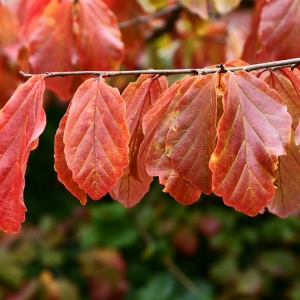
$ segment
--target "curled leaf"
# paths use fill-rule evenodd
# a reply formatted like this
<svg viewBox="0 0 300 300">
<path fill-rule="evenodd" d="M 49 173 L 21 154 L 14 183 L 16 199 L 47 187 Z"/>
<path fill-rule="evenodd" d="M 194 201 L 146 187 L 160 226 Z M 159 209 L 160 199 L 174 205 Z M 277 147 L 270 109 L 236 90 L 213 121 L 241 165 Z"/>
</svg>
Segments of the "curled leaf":
<svg viewBox="0 0 300 300">
<path fill-rule="evenodd" d="M 278 156 L 285 154 L 290 140 L 291 116 L 287 113 L 287 109 L 278 93 L 270 88 L 266 83 L 243 71 L 234 73 L 228 72 L 223 79 L 227 88 L 223 98 L 224 113 L 220 120 L 218 127 L 218 139 L 216 148 L 211 158 L 210 167 L 213 173 L 213 192 L 223 197 L 224 203 L 251 216 L 258 214 L 274 196 L 275 171 L 278 163 Z"/>
<path fill-rule="evenodd" d="M 23 193 L 25 182 L 24 178 L 28 159 L 30 151 L 37 145 L 37 140 L 39 136 L 43 131 L 46 123 L 46 117 L 42 105 L 45 86 L 44 80 L 41 76 L 35 75 L 24 84 L 20 86 L 0 112 L 0 212 L 0 228 L 6 232 L 15 233 L 19 231 L 21 222 L 25 220 L 24 214 L 26 210 L 23 199 Z"/>
</svg>

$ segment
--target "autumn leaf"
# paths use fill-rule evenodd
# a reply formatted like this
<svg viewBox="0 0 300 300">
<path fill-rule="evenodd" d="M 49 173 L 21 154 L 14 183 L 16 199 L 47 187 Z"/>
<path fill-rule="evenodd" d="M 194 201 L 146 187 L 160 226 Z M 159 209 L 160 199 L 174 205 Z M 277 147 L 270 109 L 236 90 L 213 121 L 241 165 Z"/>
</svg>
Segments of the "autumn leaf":
<svg viewBox="0 0 300 300">
<path fill-rule="evenodd" d="M 210 167 L 213 173 L 213 193 L 223 197 L 224 203 L 251 216 L 258 214 L 274 196 L 275 171 L 278 163 L 278 156 L 285 154 L 290 140 L 290 134 L 291 116 L 287 113 L 287 109 L 278 93 L 274 90 L 270 89 L 266 83 L 243 71 L 235 72 L 228 72 L 223 79 L 227 87 L 223 99 L 224 113 L 218 125 L 218 139 L 216 148 L 211 158 Z"/>
<path fill-rule="evenodd" d="M 82 84 L 74 95 L 67 120 L 63 138 L 65 146 L 65 156 L 67 164 L 73 174 L 73 178 L 78 184 L 92 199 L 97 200 L 109 192 L 123 173 L 123 169 L 128 165 L 128 145 L 130 136 L 125 120 L 125 102 L 121 97 L 117 89 L 111 88 L 101 79 L 89 79 Z"/>
<path fill-rule="evenodd" d="M 42 73 L 54 71 L 69 71 L 73 69 L 73 63 L 72 63 L 74 39 L 73 26 L 72 2 L 68 0 L 52 0 L 46 7 L 41 15 L 38 19 L 36 26 L 35 25 L 29 35 L 29 62 L 34 73 Z M 70 99 L 73 93 L 72 86 L 72 77 L 61 78 L 56 77 L 47 79 L 47 87 L 55 92 L 62 99 Z M 63 12 L 63 19 L 62 16 L 62 10 Z"/>
<path fill-rule="evenodd" d="M 217 103 L 215 85 L 216 79 L 216 75 L 208 75 L 202 77 L 194 82 L 174 107 L 171 114 L 171 120 L 165 144 L 168 157 L 171 159 L 173 168 L 187 180 L 191 182 L 195 187 L 207 194 L 212 193 L 212 174 L 208 166 L 211 155 L 215 149 L 216 129 Z"/>
<path fill-rule="evenodd" d="M 82 0 L 77 2 L 78 8 L 78 25 L 77 48 L 80 66 L 84 70 L 114 70 L 118 69 L 123 58 L 124 54 L 123 44 L 121 40 L 121 34 L 118 26 L 116 17 L 102 1 L 86 0 Z"/>
<path fill-rule="evenodd" d="M 0 183 L 1 187 L 0 192 L 0 228 L 6 232 L 15 233 L 19 231 L 21 222 L 25 220 L 24 214 L 26 210 L 23 199 L 23 191 L 25 183 L 24 178 L 28 157 L 30 152 L 37 144 L 37 140 L 39 136 L 43 131 L 46 123 L 46 118 L 45 113 L 42 107 L 43 95 L 45 87 L 43 77 L 35 75 L 24 84 L 20 86 L 0 112 Z"/>
<path fill-rule="evenodd" d="M 268 203 L 268 210 L 273 213 L 283 218 L 285 218 L 299 208 L 300 204 L 300 186 L 299 181 L 297 178 L 300 173 L 300 156 L 299 149 L 294 140 L 295 130 L 298 124 L 300 116 L 300 106 L 299 102 L 300 88 L 300 82 L 296 76 L 288 69 L 283 69 L 279 75 L 274 72 L 270 71 L 268 76 L 265 80 L 271 88 L 274 88 L 282 98 L 287 106 L 288 110 L 292 117 L 292 134 L 291 145 L 287 151 L 287 155 L 281 156 L 279 158 L 278 170 L 276 171 L 277 181 L 277 187 L 274 198 Z"/>
<path fill-rule="evenodd" d="M 65 156 L 64 150 L 65 146 L 63 141 L 63 137 L 67 119 L 69 114 L 69 110 L 70 104 L 67 111 L 61 120 L 55 136 L 54 147 L 54 156 L 55 160 L 54 167 L 56 172 L 58 176 L 58 180 L 63 183 L 66 188 L 76 197 L 80 200 L 81 204 L 85 205 L 87 201 L 87 197 L 85 191 L 80 188 L 77 183 L 73 180 L 72 176 L 72 172 L 69 168 L 66 161 Z"/>
<path fill-rule="evenodd" d="M 152 177 L 148 175 L 145 165 L 146 153 L 143 155 L 138 157 L 139 148 L 144 136 L 142 130 L 142 118 L 156 100 L 161 96 L 162 92 L 166 90 L 168 86 L 166 78 L 148 75 L 141 75 L 136 82 L 129 84 L 122 94 L 123 99 L 126 101 L 126 121 L 131 135 L 129 145 L 129 155 L 130 161 L 128 166 L 124 170 L 123 176 L 118 181 L 118 182 L 111 192 L 112 198 L 116 199 L 126 207 L 130 207 L 138 203 L 149 189 Z"/>
<path fill-rule="evenodd" d="M 183 178 L 182 174 L 173 169 L 171 160 L 166 153 L 166 147 L 165 143 L 171 120 L 171 114 L 175 106 L 188 91 L 190 87 L 198 78 L 197 76 L 184 78 L 183 80 L 174 83 L 158 100 L 145 116 L 143 122 L 143 129 L 145 137 L 145 140 L 141 146 L 142 151 L 147 145 L 148 151 L 146 159 L 146 167 L 147 171 L 150 176 L 159 176 L 159 183 L 165 185 L 164 192 L 168 192 L 179 202 L 185 205 L 190 204 L 199 199 L 201 191 L 194 186 L 188 181 Z"/>
<path fill-rule="evenodd" d="M 298 42 L 300 35 L 299 27 L 300 9 L 300 0 L 288 0 L 284 1 L 276 0 L 271 1 L 267 1 L 262 9 L 260 26 L 258 31 L 264 46 L 269 55 L 269 59 L 279 60 L 280 59 L 288 59 L 296 57 L 299 57 L 300 49 L 300 45 Z"/>
</svg>

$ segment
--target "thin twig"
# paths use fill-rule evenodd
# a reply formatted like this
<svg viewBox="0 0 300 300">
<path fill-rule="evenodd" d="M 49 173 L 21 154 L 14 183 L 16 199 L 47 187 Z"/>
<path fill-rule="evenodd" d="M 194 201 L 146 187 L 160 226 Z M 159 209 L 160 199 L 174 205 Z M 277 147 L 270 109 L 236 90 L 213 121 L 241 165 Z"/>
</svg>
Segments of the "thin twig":
<svg viewBox="0 0 300 300">
<path fill-rule="evenodd" d="M 182 272 L 182 271 L 169 256 L 168 257 L 164 257 L 162 261 L 167 268 L 180 283 L 188 290 L 193 294 L 195 295 L 199 295 L 200 291 L 200 289 L 190 278 L 186 276 L 186 274 Z"/>
<path fill-rule="evenodd" d="M 200 74 L 204 75 L 219 72 L 225 72 L 229 71 L 233 72 L 243 70 L 249 72 L 254 70 L 265 69 L 279 68 L 295 66 L 300 64 L 300 58 L 295 58 L 293 59 L 283 60 L 263 63 L 244 66 L 224 68 L 225 67 L 221 64 L 218 66 L 223 66 L 223 68 L 220 67 L 214 68 L 209 68 L 197 69 L 193 68 L 189 69 L 170 69 L 156 70 L 152 69 L 146 70 L 119 71 L 84 71 L 62 72 L 48 72 L 39 75 L 44 75 L 44 77 L 55 77 L 62 76 L 60 77 L 75 75 L 92 75 L 106 77 L 110 77 L 120 75 L 129 75 L 152 74 L 156 74 L 170 76 L 168 75 L 183 74 Z M 25 77 L 31 77 L 37 74 L 28 74 L 21 71 L 20 70 L 20 74 Z"/>
<path fill-rule="evenodd" d="M 119 23 L 119 28 L 126 28 L 135 25 L 148 22 L 152 20 L 163 16 L 172 12 L 176 10 L 178 10 L 182 7 L 180 3 L 177 3 L 166 7 L 147 15 L 138 17 L 134 19 L 129 20 L 122 22 Z"/>
</svg>

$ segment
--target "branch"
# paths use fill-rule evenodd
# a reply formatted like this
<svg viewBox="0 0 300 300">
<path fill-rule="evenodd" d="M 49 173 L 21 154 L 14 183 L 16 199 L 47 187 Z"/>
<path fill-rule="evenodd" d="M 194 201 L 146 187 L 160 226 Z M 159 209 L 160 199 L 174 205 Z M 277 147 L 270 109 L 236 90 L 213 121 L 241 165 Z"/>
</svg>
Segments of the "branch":
<svg viewBox="0 0 300 300">
<path fill-rule="evenodd" d="M 177 10 L 181 9 L 181 7 L 182 7 L 180 3 L 175 3 L 177 4 L 174 4 L 159 10 L 147 15 L 138 17 L 134 19 L 129 20 L 122 22 L 118 23 L 120 29 L 125 28 L 135 25 L 148 22 L 152 20 L 163 16 Z"/>
<path fill-rule="evenodd" d="M 244 66 L 235 67 L 231 67 L 225 68 L 223 64 L 217 65 L 217 68 L 209 68 L 197 69 L 193 68 L 189 69 L 172 69 L 156 70 L 152 69 L 146 70 L 119 71 L 85 71 L 63 72 L 48 72 L 39 75 L 44 75 L 44 77 L 62 77 L 76 75 L 92 75 L 106 77 L 111 77 L 119 75 L 129 75 L 152 74 L 164 75 L 166 76 L 178 74 L 194 74 L 203 75 L 210 74 L 218 72 L 224 72 L 231 71 L 233 72 L 241 70 L 248 72 L 255 70 L 264 69 L 270 69 L 288 67 L 294 68 L 300 64 L 300 58 L 295 58 L 293 59 L 283 60 L 263 63 Z M 20 70 L 20 74 L 25 77 L 31 77 L 36 74 L 28 74 L 21 71 Z"/>
</svg>

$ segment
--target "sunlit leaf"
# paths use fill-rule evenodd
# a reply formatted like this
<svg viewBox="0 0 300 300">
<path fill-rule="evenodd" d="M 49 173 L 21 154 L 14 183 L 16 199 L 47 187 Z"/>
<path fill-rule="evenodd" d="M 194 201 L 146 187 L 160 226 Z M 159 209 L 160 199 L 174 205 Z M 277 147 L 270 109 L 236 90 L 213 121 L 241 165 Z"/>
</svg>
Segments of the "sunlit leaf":
<svg viewBox="0 0 300 300">
<path fill-rule="evenodd" d="M 227 88 L 223 98 L 224 113 L 220 120 L 218 127 L 218 139 L 216 148 L 211 158 L 210 167 L 213 173 L 213 190 L 215 194 L 223 197 L 224 203 L 251 216 L 258 214 L 274 196 L 275 171 L 278 163 L 278 156 L 285 154 L 290 140 L 290 134 L 291 116 L 287 113 L 287 109 L 277 92 L 269 88 L 266 83 L 243 71 L 235 73 L 229 72 L 223 78 Z"/>
<path fill-rule="evenodd" d="M 65 147 L 65 155 L 68 166 L 73 174 L 73 178 L 78 184 L 92 199 L 97 200 L 111 190 L 123 173 L 123 168 L 127 166 L 128 162 L 128 145 L 130 136 L 125 120 L 125 103 L 121 97 L 117 89 L 111 88 L 101 79 L 89 79 L 82 84 L 74 95 L 67 120 L 63 140 Z"/>
<path fill-rule="evenodd" d="M 190 86 L 199 78 L 195 76 L 194 77 L 186 78 L 180 81 L 176 82 L 162 95 L 149 112 L 145 115 L 143 123 L 143 129 L 145 136 L 145 140 L 144 145 L 140 145 L 142 149 L 149 143 L 149 148 L 146 160 L 146 168 L 149 175 L 159 177 L 159 182 L 165 186 L 163 192 L 169 192 L 176 200 L 185 205 L 193 203 L 200 197 L 201 191 L 195 187 L 188 181 L 183 178 L 182 174 L 174 170 L 172 166 L 171 160 L 167 155 L 165 142 L 171 120 L 171 114 L 174 107 L 189 90 Z"/>
<path fill-rule="evenodd" d="M 44 129 L 46 123 L 46 119 L 42 104 L 45 85 L 42 77 L 36 75 L 30 79 L 17 90 L 0 112 L 0 183 L 1 187 L 0 192 L 0 228 L 5 231 L 11 233 L 19 232 L 20 224 L 25 218 L 24 214 L 26 210 L 23 199 L 23 191 L 25 183 L 24 178 L 28 157 L 31 150 L 36 144 L 38 137 Z"/>
<path fill-rule="evenodd" d="M 194 82 L 188 90 L 174 107 L 171 116 L 172 121 L 170 123 L 165 144 L 168 157 L 171 158 L 173 168 L 183 176 L 186 180 L 190 181 L 193 185 L 207 194 L 210 194 L 212 190 L 212 174 L 208 166 L 211 155 L 215 149 L 216 129 L 217 103 L 215 86 L 216 76 L 210 75 L 206 75 Z"/>
<path fill-rule="evenodd" d="M 113 70 L 118 69 L 122 60 L 124 55 L 123 44 L 121 40 L 121 34 L 118 26 L 116 17 L 102 1 L 86 0 L 78 1 L 78 26 L 77 49 L 79 57 L 79 61 L 80 65 L 83 70 Z"/>
<path fill-rule="evenodd" d="M 124 169 L 124 173 L 112 191 L 111 196 L 127 207 L 130 207 L 138 203 L 149 189 L 152 177 L 147 174 L 145 163 L 146 155 L 145 151 L 142 156 L 138 157 L 139 148 L 144 136 L 142 130 L 142 118 L 156 100 L 161 96 L 162 92 L 166 90 L 168 85 L 166 78 L 148 75 L 143 75 L 134 83 L 129 84 L 122 94 L 123 99 L 126 101 L 126 120 L 131 136 L 129 144 L 129 155 L 130 161 L 128 166 Z"/>
<path fill-rule="evenodd" d="M 67 111 L 61 120 L 55 136 L 54 149 L 54 156 L 55 160 L 54 167 L 57 173 L 59 181 L 61 181 L 65 186 L 74 196 L 78 198 L 83 205 L 87 202 L 87 197 L 85 191 L 80 188 L 77 183 L 73 180 L 72 176 L 72 172 L 69 168 L 66 161 L 65 156 L 64 150 L 65 146 L 63 141 L 63 137 L 67 119 L 69 114 L 69 106 Z"/>
</svg>

